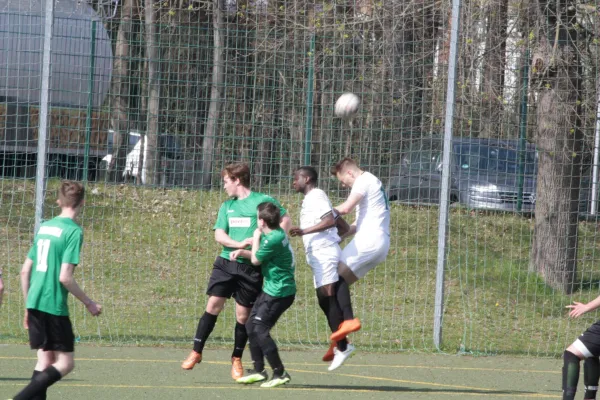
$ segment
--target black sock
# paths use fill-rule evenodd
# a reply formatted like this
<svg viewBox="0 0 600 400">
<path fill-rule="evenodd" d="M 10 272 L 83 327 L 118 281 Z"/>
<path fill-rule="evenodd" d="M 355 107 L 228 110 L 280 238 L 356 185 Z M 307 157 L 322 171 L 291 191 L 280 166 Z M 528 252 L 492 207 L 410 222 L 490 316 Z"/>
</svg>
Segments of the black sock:
<svg viewBox="0 0 600 400">
<path fill-rule="evenodd" d="M 196 334 L 194 340 L 194 351 L 201 353 L 204 347 L 206 341 L 210 335 L 215 326 L 218 315 L 213 315 L 207 312 L 206 311 L 199 321 Z"/>
<path fill-rule="evenodd" d="M 600 361 L 598 357 L 589 357 L 584 362 L 584 380 L 585 390 L 584 399 L 588 400 L 592 399 L 596 399 L 596 395 L 598 390 L 598 385 L 600 378 Z"/>
<path fill-rule="evenodd" d="M 563 400 L 574 400 L 578 383 L 580 370 L 580 361 L 579 357 L 568 351 L 565 351 L 563 354 L 564 365 L 562 370 L 563 386 Z"/>
<path fill-rule="evenodd" d="M 340 276 L 338 281 L 335 286 L 335 292 L 337 300 L 342 312 L 343 320 L 350 320 L 354 319 L 352 307 L 349 286 L 345 280 Z"/>
<path fill-rule="evenodd" d="M 43 392 L 39 394 L 32 398 L 32 400 L 46 400 L 47 396 L 47 390 L 44 390 Z M 42 371 L 33 370 L 32 380 L 38 375 L 42 373 Z"/>
<path fill-rule="evenodd" d="M 61 375 L 58 371 L 54 366 L 50 366 L 43 371 L 33 375 L 35 375 L 32 379 L 28 386 L 27 386 L 12 399 L 15 400 L 30 400 L 43 393 L 45 393 L 46 389 L 61 379 Z"/>
<path fill-rule="evenodd" d="M 277 349 L 275 347 L 275 349 L 266 354 L 265 355 L 269 363 L 269 364 L 273 370 L 273 376 L 274 378 L 282 376 L 284 371 L 284 366 L 282 362 L 278 353 Z"/>
<path fill-rule="evenodd" d="M 241 358 L 243 354 L 246 344 L 248 340 L 248 336 L 246 326 L 237 322 L 236 323 L 234 337 L 234 348 L 232 353 L 232 357 L 236 357 Z"/>
</svg>

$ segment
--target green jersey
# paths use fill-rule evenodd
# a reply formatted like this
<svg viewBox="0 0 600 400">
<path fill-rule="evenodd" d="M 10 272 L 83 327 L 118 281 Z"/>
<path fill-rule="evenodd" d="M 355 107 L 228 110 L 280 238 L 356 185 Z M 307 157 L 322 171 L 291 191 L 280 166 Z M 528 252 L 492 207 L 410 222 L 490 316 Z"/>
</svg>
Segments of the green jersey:
<svg viewBox="0 0 600 400">
<path fill-rule="evenodd" d="M 257 228 L 257 206 L 263 202 L 271 202 L 279 207 L 282 216 L 286 214 L 286 210 L 282 207 L 278 201 L 267 195 L 255 192 L 250 192 L 249 196 L 243 199 L 232 198 L 224 202 L 219 210 L 216 222 L 213 229 L 221 229 L 225 231 L 231 239 L 239 242 L 252 237 L 254 232 Z M 228 260 L 230 253 L 236 249 L 224 247 L 220 256 Z M 240 257 L 236 260 L 242 263 L 251 264 L 251 261 L 245 258 Z"/>
<path fill-rule="evenodd" d="M 296 285 L 294 276 L 295 268 L 295 261 L 293 252 L 285 232 L 280 227 L 266 234 L 262 234 L 259 248 L 256 253 L 256 257 L 261 263 L 261 269 L 263 277 L 263 291 L 269 295 L 275 297 L 284 297 L 296 294 Z"/>
<path fill-rule="evenodd" d="M 34 239 L 34 243 L 29 252 L 27 257 L 33 261 L 33 265 L 30 278 L 30 284 L 25 308 L 42 311 L 57 316 L 69 316 L 67 301 L 68 291 L 59 281 L 62 263 L 78 265 L 80 260 L 80 252 L 83 240 L 83 232 L 81 227 L 70 218 L 62 217 L 56 217 L 46 222 L 42 223 Z"/>
</svg>

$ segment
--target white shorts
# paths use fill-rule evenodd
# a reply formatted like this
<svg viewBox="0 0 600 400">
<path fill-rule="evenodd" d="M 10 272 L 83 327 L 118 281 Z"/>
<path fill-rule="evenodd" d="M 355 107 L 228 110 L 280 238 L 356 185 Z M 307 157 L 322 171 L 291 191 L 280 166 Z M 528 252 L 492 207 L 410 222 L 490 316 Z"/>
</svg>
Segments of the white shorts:
<svg viewBox="0 0 600 400">
<path fill-rule="evenodd" d="M 359 237 L 355 236 L 353 240 L 343 249 L 340 261 L 344 263 L 354 274 L 358 278 L 362 278 L 372 269 L 379 264 L 385 261 L 390 247 L 390 237 L 385 234 L 376 233 L 371 235 L 362 235 Z"/>
<path fill-rule="evenodd" d="M 306 261 L 313 271 L 315 288 L 318 288 L 328 284 L 334 283 L 339 280 L 338 269 L 341 253 L 341 249 L 339 245 L 336 244 L 331 246 L 316 249 L 306 253 Z"/>
</svg>

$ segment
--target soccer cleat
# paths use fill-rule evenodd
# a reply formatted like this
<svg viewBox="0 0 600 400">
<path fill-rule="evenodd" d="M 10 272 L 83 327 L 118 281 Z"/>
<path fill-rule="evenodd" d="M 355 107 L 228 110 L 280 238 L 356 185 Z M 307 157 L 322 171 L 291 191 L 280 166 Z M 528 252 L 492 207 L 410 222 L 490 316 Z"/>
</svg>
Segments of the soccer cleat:
<svg viewBox="0 0 600 400">
<path fill-rule="evenodd" d="M 262 386 L 259 387 L 270 388 L 280 386 L 286 384 L 291 381 L 291 377 L 285 370 L 281 376 L 276 376 L 274 375 L 272 379 L 260 385 Z"/>
<path fill-rule="evenodd" d="M 352 356 L 355 350 L 355 346 L 348 344 L 346 351 L 341 351 L 334 347 L 334 358 L 332 362 L 328 368 L 328 371 L 332 371 L 340 367 L 346 360 Z"/>
<path fill-rule="evenodd" d="M 361 329 L 361 324 L 359 318 L 355 318 L 351 320 L 346 320 L 341 323 L 339 329 L 330 336 L 331 341 L 338 341 L 342 339 L 352 332 L 355 332 Z"/>
<path fill-rule="evenodd" d="M 194 366 L 202 361 L 202 354 L 192 350 L 192 351 L 188 356 L 183 362 L 181 366 L 182 368 L 186 370 L 190 370 L 194 368 Z"/>
<path fill-rule="evenodd" d="M 333 360 L 334 356 L 334 348 L 336 348 L 337 344 L 337 342 L 336 341 L 332 341 L 329 348 L 325 354 L 322 358 L 322 361 L 327 362 L 329 362 Z"/>
<path fill-rule="evenodd" d="M 257 371 L 253 369 L 251 370 L 247 370 L 247 374 L 241 377 L 236 380 L 237 383 L 246 384 L 252 384 L 258 382 L 263 381 L 268 379 L 268 375 L 266 371 L 264 370 L 261 372 L 255 372 Z"/>
<path fill-rule="evenodd" d="M 240 357 L 232 357 L 231 361 L 232 361 L 231 375 L 233 379 L 237 381 L 237 380 L 243 376 L 243 368 L 242 364 L 241 359 Z"/>
</svg>

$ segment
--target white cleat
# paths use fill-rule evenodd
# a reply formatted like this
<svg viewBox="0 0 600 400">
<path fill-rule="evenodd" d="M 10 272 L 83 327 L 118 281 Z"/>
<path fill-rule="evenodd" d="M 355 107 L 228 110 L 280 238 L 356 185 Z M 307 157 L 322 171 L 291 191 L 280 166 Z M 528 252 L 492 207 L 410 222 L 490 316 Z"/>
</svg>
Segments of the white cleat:
<svg viewBox="0 0 600 400">
<path fill-rule="evenodd" d="M 329 367 L 328 366 L 328 371 L 332 371 L 342 366 L 345 361 L 353 355 L 355 348 L 352 344 L 348 344 L 346 351 L 341 351 L 334 347 L 334 358 Z"/>
</svg>

